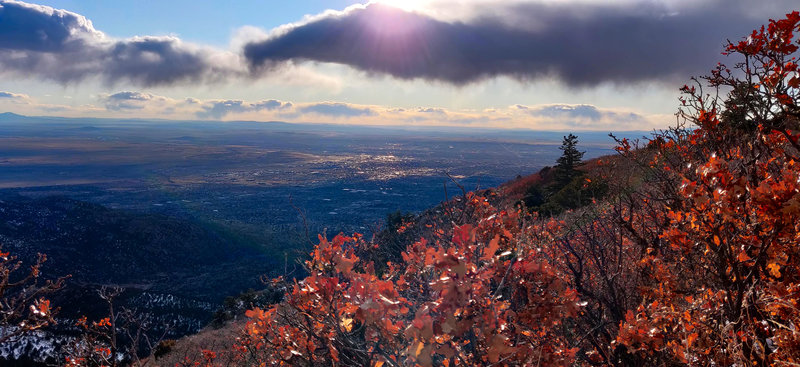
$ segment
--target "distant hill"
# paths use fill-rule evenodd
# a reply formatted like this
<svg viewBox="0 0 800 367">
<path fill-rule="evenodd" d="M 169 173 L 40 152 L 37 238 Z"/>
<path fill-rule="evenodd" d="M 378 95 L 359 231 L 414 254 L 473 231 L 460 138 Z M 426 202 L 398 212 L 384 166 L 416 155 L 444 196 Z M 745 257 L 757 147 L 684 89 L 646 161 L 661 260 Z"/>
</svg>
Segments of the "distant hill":
<svg viewBox="0 0 800 367">
<path fill-rule="evenodd" d="M 45 268 L 47 274 L 54 276 L 71 274 L 73 283 L 127 285 L 137 288 L 168 292 L 209 301 L 217 301 L 238 288 L 254 285 L 253 281 L 226 279 L 225 274 L 235 263 L 250 269 L 253 279 L 270 269 L 268 256 L 256 248 L 254 244 L 212 226 L 164 216 L 148 214 L 136 214 L 61 197 L 34 199 L 18 196 L 0 198 L 0 241 L 6 249 L 26 260 L 33 259 L 37 253 L 46 253 L 49 259 Z M 221 282 L 227 289 L 216 289 L 211 282 Z M 237 269 L 236 278 L 247 278 Z"/>
<path fill-rule="evenodd" d="M 28 117 L 9 112 L 3 112 L 5 113 L 0 113 L 0 122 L 19 122 L 27 119 Z"/>
</svg>

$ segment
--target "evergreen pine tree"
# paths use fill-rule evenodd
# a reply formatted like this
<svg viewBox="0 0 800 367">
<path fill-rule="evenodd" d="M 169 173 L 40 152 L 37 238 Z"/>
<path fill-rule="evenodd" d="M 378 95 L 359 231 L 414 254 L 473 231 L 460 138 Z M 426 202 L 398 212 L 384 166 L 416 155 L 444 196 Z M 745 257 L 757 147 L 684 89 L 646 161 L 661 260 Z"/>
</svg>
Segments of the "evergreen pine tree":
<svg viewBox="0 0 800 367">
<path fill-rule="evenodd" d="M 569 135 L 563 138 L 562 146 L 558 149 L 562 150 L 562 155 L 557 159 L 556 174 L 556 178 L 557 184 L 562 186 L 568 184 L 573 178 L 579 174 L 576 168 L 582 163 L 582 158 L 585 153 L 577 149 L 578 137 L 570 133 Z"/>
</svg>

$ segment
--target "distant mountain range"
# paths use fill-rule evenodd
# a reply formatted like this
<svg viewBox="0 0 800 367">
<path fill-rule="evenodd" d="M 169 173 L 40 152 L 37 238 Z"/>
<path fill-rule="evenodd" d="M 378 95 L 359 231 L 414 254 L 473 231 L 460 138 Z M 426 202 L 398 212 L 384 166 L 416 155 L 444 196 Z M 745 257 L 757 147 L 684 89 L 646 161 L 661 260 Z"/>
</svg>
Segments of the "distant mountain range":
<svg viewBox="0 0 800 367">
<path fill-rule="evenodd" d="M 8 112 L 0 113 L 0 123 L 73 123 L 82 125 L 92 124 L 112 126 L 156 123 L 160 126 L 184 126 L 188 123 L 199 124 L 214 128 L 230 128 L 230 124 L 253 128 L 299 132 L 303 131 L 348 133 L 352 132 L 369 135 L 399 135 L 424 133 L 430 137 L 493 139 L 505 139 L 517 141 L 531 141 L 560 143 L 563 136 L 569 133 L 568 131 L 553 131 L 522 129 L 491 129 L 476 127 L 465 128 L 446 126 L 431 126 L 357 125 L 313 123 L 290 123 L 278 121 L 261 122 L 257 121 L 180 120 L 150 119 L 123 119 L 83 117 L 78 118 L 46 116 L 26 116 Z M 608 131 L 581 131 L 580 136 L 583 144 L 598 144 L 609 145 Z M 648 135 L 649 131 L 633 130 L 635 131 L 614 131 L 617 135 L 630 138 Z"/>
</svg>

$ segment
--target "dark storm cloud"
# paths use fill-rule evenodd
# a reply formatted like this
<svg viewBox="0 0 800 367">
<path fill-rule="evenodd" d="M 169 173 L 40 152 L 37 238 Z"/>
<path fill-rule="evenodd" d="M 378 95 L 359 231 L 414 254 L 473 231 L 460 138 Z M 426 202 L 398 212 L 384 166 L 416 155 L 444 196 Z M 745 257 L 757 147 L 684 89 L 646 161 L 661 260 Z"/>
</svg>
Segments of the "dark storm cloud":
<svg viewBox="0 0 800 367">
<path fill-rule="evenodd" d="M 199 52 L 194 52 L 182 47 L 180 42 L 174 38 L 145 37 L 116 43 L 107 51 L 107 63 L 106 74 L 109 80 L 128 79 L 139 82 L 144 85 L 168 84 L 183 80 L 199 80 L 214 72 L 214 66 Z"/>
<path fill-rule="evenodd" d="M 44 6 L 14 1 L 0 1 L 0 72 L 31 76 L 67 83 L 97 77 L 109 84 L 126 81 L 145 86 L 164 85 L 182 82 L 194 82 L 220 79 L 236 72 L 226 65 L 226 55 L 222 52 L 185 44 L 175 37 L 138 37 L 122 40 L 111 39 L 93 28 L 92 23 L 81 15 Z"/>
<path fill-rule="evenodd" d="M 374 116 L 378 114 L 370 108 L 364 108 L 354 107 L 344 103 L 331 103 L 327 102 L 325 103 L 318 103 L 304 106 L 297 109 L 302 113 L 313 113 L 330 116 L 339 117 Z"/>
<path fill-rule="evenodd" d="M 292 107 L 292 103 L 275 100 L 269 100 L 253 103 L 249 103 L 239 100 L 226 100 L 222 101 L 212 101 L 201 107 L 203 110 L 197 113 L 197 116 L 201 118 L 210 118 L 219 119 L 231 113 L 236 113 L 255 112 L 265 110 L 280 110 Z"/>
<path fill-rule="evenodd" d="M 409 12 L 378 4 L 325 15 L 286 29 L 267 39 L 246 44 L 244 55 L 254 70 L 268 69 L 287 61 L 312 61 L 344 64 L 371 73 L 388 74 L 401 79 L 423 79 L 462 84 L 502 75 L 524 80 L 553 76 L 572 86 L 595 85 L 604 82 L 624 83 L 682 78 L 702 73 L 715 64 L 726 38 L 739 38 L 766 21 L 766 17 L 747 15 L 751 11 L 770 8 L 775 18 L 791 9 L 791 3 L 782 0 L 766 5 L 747 0 L 715 1 L 671 7 L 664 3 L 639 1 L 613 5 L 592 3 L 495 3 L 486 6 L 484 15 L 460 22 L 441 21 L 422 13 Z"/>
</svg>

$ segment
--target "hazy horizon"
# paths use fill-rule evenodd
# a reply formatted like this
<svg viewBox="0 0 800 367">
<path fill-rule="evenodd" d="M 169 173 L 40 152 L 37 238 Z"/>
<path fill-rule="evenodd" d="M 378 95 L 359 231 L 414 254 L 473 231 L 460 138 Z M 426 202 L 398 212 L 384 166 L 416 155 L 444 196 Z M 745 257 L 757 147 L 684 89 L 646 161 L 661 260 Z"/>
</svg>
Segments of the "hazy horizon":
<svg viewBox="0 0 800 367">
<path fill-rule="evenodd" d="M 778 18 L 790 10 L 794 2 L 786 0 L 755 4 L 754 0 L 685 2 L 681 0 L 600 2 L 588 0 L 520 0 L 497 2 L 487 0 L 355 1 L 240 2 L 221 7 L 211 3 L 180 1 L 140 6 L 99 1 L 44 0 L 39 2 L 0 1 L 0 109 L 30 116 L 275 121 L 364 125 L 473 127 L 557 131 L 647 131 L 672 126 L 678 105 L 678 89 L 693 76 L 704 75 L 720 59 L 725 40 L 743 37 L 770 18 Z"/>
</svg>

